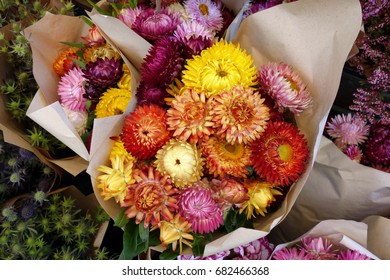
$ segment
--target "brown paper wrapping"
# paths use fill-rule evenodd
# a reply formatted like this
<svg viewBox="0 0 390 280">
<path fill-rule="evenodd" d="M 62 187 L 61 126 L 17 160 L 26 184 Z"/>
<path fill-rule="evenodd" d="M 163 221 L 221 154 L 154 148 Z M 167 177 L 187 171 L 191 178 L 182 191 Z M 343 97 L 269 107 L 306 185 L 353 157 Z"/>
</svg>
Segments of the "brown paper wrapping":
<svg viewBox="0 0 390 280">
<path fill-rule="evenodd" d="M 390 244 L 389 240 L 390 232 L 390 216 L 385 217 L 377 216 L 370 216 L 362 221 L 368 225 L 367 248 L 374 253 L 379 257 L 384 260 L 390 260 Z"/>
<path fill-rule="evenodd" d="M 272 237 L 281 242 L 297 237 L 321 221 L 329 219 L 343 219 L 361 221 L 369 216 L 376 215 L 390 217 L 390 174 L 376 169 L 359 164 L 351 160 L 344 154 L 340 150 L 333 142 L 326 137 L 322 136 L 321 144 L 313 168 L 305 185 L 289 214 L 283 222 L 271 233 Z"/>
<path fill-rule="evenodd" d="M 267 234 L 286 217 L 295 202 L 305 183 L 311 171 L 319 146 L 322 133 L 326 119 L 337 93 L 343 67 L 348 55 L 360 29 L 362 16 L 359 1 L 355 0 L 340 1 L 336 0 L 302 0 L 292 3 L 279 5 L 250 16 L 242 21 L 232 41 L 237 43 L 254 57 L 255 65 L 259 67 L 269 61 L 284 62 L 291 65 L 302 76 L 314 98 L 314 106 L 296 118 L 297 124 L 308 140 L 311 158 L 306 171 L 291 189 L 279 210 L 255 221 L 255 229 L 241 228 L 221 237 L 206 245 L 204 256 L 248 243 Z M 90 162 L 87 171 L 91 176 L 94 190 L 103 207 L 115 220 L 121 210 L 119 206 L 113 199 L 103 200 L 97 187 L 96 179 L 98 175 L 97 167 L 102 164 L 108 164 L 108 155 L 112 144 L 107 138 L 99 141 L 102 145 L 94 145 L 94 151 L 90 158 Z M 107 36 L 111 38 L 111 31 L 118 29 L 117 22 L 107 20 L 108 17 L 97 15 L 91 18 L 105 19 L 105 27 L 100 26 L 103 22 L 98 23 L 99 27 L 105 30 Z M 111 124 L 112 135 L 118 135 L 123 124 L 123 115 Z M 131 45 L 133 38 L 127 34 L 122 36 L 124 40 L 120 48 L 123 53 L 132 55 L 131 48 L 123 51 L 122 47 L 126 48 L 127 44 Z M 94 141 L 98 139 L 99 131 L 94 130 Z M 240 24 L 240 19 L 236 18 L 234 24 Z M 127 58 L 132 61 L 131 57 Z"/>
<path fill-rule="evenodd" d="M 54 161 L 70 173 L 75 175 L 86 169 L 90 155 L 82 140 L 68 119 L 58 100 L 57 87 L 59 79 L 52 69 L 52 64 L 62 50 L 68 47 L 60 42 L 81 42 L 81 36 L 86 36 L 90 27 L 81 18 L 77 17 L 58 15 L 47 13 L 44 17 L 33 25 L 25 29 L 24 34 L 29 41 L 33 52 L 33 68 L 34 76 L 39 86 L 39 89 L 27 111 L 27 115 L 75 152 L 78 156 L 71 159 L 61 160 Z M 138 73 L 128 60 L 121 54 L 122 58 L 129 67 L 132 76 L 131 83 L 131 88 L 133 96 L 139 80 Z M 104 130 L 100 136 L 107 138 L 112 135 L 105 134 Z"/>
<path fill-rule="evenodd" d="M 369 227 L 366 223 L 349 220 L 324 220 L 302 235 L 294 240 L 289 242 L 277 245 L 274 250 L 270 258 L 271 258 L 275 252 L 289 246 L 291 246 L 298 242 L 305 237 L 310 237 L 314 238 L 321 237 L 325 238 L 331 241 L 333 245 L 333 248 L 356 250 L 375 260 L 381 259 L 374 252 L 370 250 L 367 242 L 368 238 Z"/>
</svg>

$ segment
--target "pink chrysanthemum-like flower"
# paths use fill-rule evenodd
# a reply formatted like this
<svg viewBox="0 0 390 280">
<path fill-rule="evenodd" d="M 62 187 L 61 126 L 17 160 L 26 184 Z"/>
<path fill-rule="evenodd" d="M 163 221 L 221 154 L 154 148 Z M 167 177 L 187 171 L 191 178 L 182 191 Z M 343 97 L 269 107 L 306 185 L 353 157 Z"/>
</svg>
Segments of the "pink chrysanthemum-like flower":
<svg viewBox="0 0 390 280">
<path fill-rule="evenodd" d="M 198 55 L 202 50 L 207 48 L 211 46 L 213 41 L 213 36 L 209 30 L 202 25 L 196 21 L 184 21 L 179 25 L 173 35 L 188 49 L 187 57 L 192 57 L 192 55 Z"/>
<path fill-rule="evenodd" d="M 233 88 L 222 92 L 213 98 L 212 105 L 211 114 L 215 123 L 214 127 L 217 132 L 217 135 L 226 138 L 227 142 L 233 144 L 237 143 L 242 144 L 242 143 L 247 144 L 259 138 L 266 128 L 269 117 L 269 109 L 263 103 L 264 100 L 260 96 L 253 88 L 240 86 L 233 86 Z"/>
<path fill-rule="evenodd" d="M 148 7 L 142 11 L 142 13 L 137 16 L 133 22 L 132 29 L 142 37 L 152 43 L 156 42 L 157 40 L 167 36 L 171 36 L 176 29 L 177 25 L 180 24 L 180 14 L 168 12 L 168 11 L 165 7 L 159 12 L 152 8 Z"/>
<path fill-rule="evenodd" d="M 343 151 L 350 159 L 358 163 L 360 163 L 361 160 L 363 155 L 362 150 L 356 145 L 350 145 Z"/>
<path fill-rule="evenodd" d="M 274 245 L 270 243 L 269 242 L 267 238 L 261 238 L 256 240 L 255 240 L 247 244 L 236 247 L 232 250 L 238 255 L 234 259 L 256 260 L 265 260 L 269 259 L 274 247 Z"/>
<path fill-rule="evenodd" d="M 289 65 L 282 63 L 270 63 L 262 66 L 258 74 L 259 85 L 263 91 L 273 98 L 277 106 L 280 111 L 290 110 L 294 114 L 298 115 L 304 110 L 308 108 L 312 105 L 312 98 L 301 78 L 293 70 Z"/>
<path fill-rule="evenodd" d="M 153 167 L 149 167 L 147 174 L 140 170 L 133 170 L 133 177 L 136 182 L 127 186 L 127 193 L 121 206 L 127 208 L 125 215 L 130 219 L 135 217 L 137 225 L 144 220 L 144 228 L 147 228 L 150 223 L 152 227 L 160 224 L 162 219 L 169 221 L 174 217 L 173 213 L 178 209 L 177 201 L 174 197 L 178 191 L 172 185 L 169 176 L 161 176 L 158 171 L 154 171 Z"/>
<path fill-rule="evenodd" d="M 179 211 L 180 215 L 184 217 L 191 223 L 193 231 L 200 234 L 214 232 L 223 222 L 223 212 L 212 198 L 211 194 L 211 190 L 209 186 L 205 183 L 200 181 L 188 187 L 181 192 L 178 197 L 178 201 Z"/>
<path fill-rule="evenodd" d="M 198 93 L 195 89 L 186 89 L 183 93 L 184 94 L 176 96 L 171 102 L 171 106 L 167 111 L 167 117 L 168 129 L 174 131 L 173 136 L 180 140 L 187 141 L 191 144 L 195 144 L 202 139 L 206 139 L 214 132 L 213 127 L 214 124 L 210 113 L 211 101 L 206 99 L 205 94 L 202 92 Z"/>
<path fill-rule="evenodd" d="M 341 144 L 354 145 L 358 145 L 364 142 L 367 138 L 369 131 L 369 126 L 366 125 L 366 122 L 358 117 L 354 117 L 350 113 L 346 115 L 342 114 L 337 115 L 330 120 L 327 124 L 326 130 L 329 136 L 340 142 L 339 145 Z"/>
<path fill-rule="evenodd" d="M 59 100 L 61 104 L 65 107 L 70 110 L 77 111 L 86 111 L 86 103 L 87 99 L 84 97 L 85 91 L 83 85 L 86 81 L 80 68 L 76 67 L 68 71 L 68 73 L 61 77 L 59 82 L 57 91 L 59 96 Z"/>
<path fill-rule="evenodd" d="M 187 0 L 184 4 L 185 9 L 192 20 L 194 20 L 198 22 L 202 25 L 214 32 L 218 32 L 223 26 L 223 20 L 221 10 L 221 5 L 214 2 L 210 0 Z"/>
<path fill-rule="evenodd" d="M 302 246 L 306 252 L 312 255 L 314 259 L 322 260 L 330 260 L 335 259 L 337 258 L 337 254 L 336 250 L 332 248 L 333 246 L 332 242 L 329 239 L 320 237 L 316 237 L 314 238 L 310 237 L 306 237 L 301 240 L 302 242 Z"/>
<path fill-rule="evenodd" d="M 117 18 L 121 21 L 127 26 L 132 29 L 135 19 L 141 14 L 143 9 L 141 8 L 144 6 L 138 6 L 133 9 L 134 8 L 129 8 L 121 9 L 118 15 L 117 14 Z"/>
<path fill-rule="evenodd" d="M 201 149 L 202 153 L 206 159 L 206 166 L 209 173 L 215 177 L 223 177 L 227 175 L 233 176 L 239 178 L 245 178 L 250 173 L 246 167 L 251 164 L 251 150 L 243 144 L 232 144 L 228 143 L 225 139 L 213 136 L 208 139 L 208 140 L 201 143 Z"/>
<path fill-rule="evenodd" d="M 312 255 L 305 252 L 306 251 L 300 248 L 293 247 L 291 248 L 284 248 L 275 252 L 272 258 L 272 259 L 277 260 L 312 260 L 314 259 Z"/>
<path fill-rule="evenodd" d="M 348 250 L 340 251 L 338 258 L 338 260 L 371 260 L 373 259 L 369 257 L 364 254 L 363 254 L 356 250 L 354 250 L 346 249 Z"/>
<path fill-rule="evenodd" d="M 184 59 L 182 56 L 182 48 L 177 38 L 170 36 L 162 39 L 156 42 L 150 49 L 145 59 L 141 66 L 141 80 L 147 84 L 157 85 L 162 86 L 166 86 L 170 84 L 179 74 L 181 70 Z"/>
</svg>

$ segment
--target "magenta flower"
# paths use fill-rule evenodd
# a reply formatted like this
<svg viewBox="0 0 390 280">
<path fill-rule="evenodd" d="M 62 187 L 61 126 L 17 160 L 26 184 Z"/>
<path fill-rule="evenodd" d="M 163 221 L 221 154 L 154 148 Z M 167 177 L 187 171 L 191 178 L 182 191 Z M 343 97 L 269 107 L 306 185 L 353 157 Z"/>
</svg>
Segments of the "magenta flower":
<svg viewBox="0 0 390 280">
<path fill-rule="evenodd" d="M 255 1 L 251 1 L 249 6 L 247 10 L 244 12 L 243 17 L 244 18 L 248 17 L 250 15 L 255 13 L 272 7 L 280 4 L 284 1 L 282 0 L 256 0 Z"/>
<path fill-rule="evenodd" d="M 274 245 L 270 243 L 269 242 L 267 238 L 260 238 L 249 243 L 241 246 L 239 246 L 233 249 L 233 250 L 238 256 L 234 258 L 236 259 L 257 260 L 265 260 L 269 259 L 274 248 Z"/>
<path fill-rule="evenodd" d="M 163 86 L 157 86 L 150 84 L 141 81 L 137 89 L 136 95 L 137 97 L 137 104 L 140 105 L 146 105 L 155 104 L 162 108 L 166 106 L 166 104 L 164 98 L 168 97 L 169 95 Z"/>
<path fill-rule="evenodd" d="M 83 85 L 86 81 L 86 78 L 84 78 L 83 73 L 78 67 L 74 67 L 76 68 L 71 69 L 68 73 L 62 76 L 58 84 L 57 92 L 59 96 L 59 100 L 62 105 L 70 110 L 77 111 L 86 111 L 86 100 L 88 99 L 84 98 L 85 90 Z"/>
<path fill-rule="evenodd" d="M 188 53 L 186 57 L 190 58 L 194 55 L 198 55 L 202 50 L 211 46 L 213 42 L 213 36 L 209 30 L 202 25 L 196 21 L 185 21 L 179 25 L 173 35 L 188 49 Z"/>
<path fill-rule="evenodd" d="M 313 256 L 313 258 L 320 260 L 322 259 L 325 260 L 329 260 L 336 259 L 337 257 L 336 250 L 332 249 L 333 245 L 330 240 L 320 237 L 314 238 L 310 237 L 306 237 L 301 240 L 302 242 L 302 246 L 305 251 Z"/>
<path fill-rule="evenodd" d="M 181 21 L 180 13 L 172 13 L 167 11 L 169 10 L 165 8 L 158 12 L 154 9 L 148 6 L 140 15 L 138 15 L 135 19 L 132 25 L 132 29 L 138 34 L 146 40 L 153 44 L 156 41 L 164 37 L 173 35 L 176 28 Z"/>
<path fill-rule="evenodd" d="M 196 21 L 207 28 L 213 32 L 217 32 L 222 29 L 223 25 L 223 20 L 221 10 L 221 2 L 218 3 L 211 0 L 187 0 L 184 4 L 185 9 L 192 20 Z"/>
<path fill-rule="evenodd" d="M 288 65 L 283 63 L 268 63 L 270 64 L 263 65 L 258 73 L 258 79 L 261 89 L 273 99 L 280 112 L 288 110 L 297 115 L 312 105 L 312 98 L 300 76 Z"/>
<path fill-rule="evenodd" d="M 138 6 L 134 8 L 135 9 L 129 8 L 121 9 L 118 15 L 117 14 L 117 18 L 121 21 L 127 26 L 131 29 L 132 29 L 135 19 L 141 14 L 143 10 L 143 9 L 141 8 L 145 6 Z"/>
<path fill-rule="evenodd" d="M 103 88 L 107 88 L 117 83 L 120 79 L 123 73 L 122 67 L 123 63 L 122 60 L 117 60 L 113 58 L 109 59 L 110 58 L 97 58 L 97 61 L 87 63 L 86 68 L 83 72 L 85 77 L 89 82 L 98 87 Z"/>
<path fill-rule="evenodd" d="M 179 74 L 182 68 L 184 62 L 184 58 L 182 58 L 182 46 L 179 42 L 177 38 L 170 36 L 171 37 L 166 37 L 156 42 L 150 49 L 145 59 L 141 66 L 141 79 L 145 84 L 160 86 L 164 87 L 171 83 Z"/>
<path fill-rule="evenodd" d="M 346 115 L 342 114 L 337 115 L 328 122 L 326 128 L 328 135 L 341 143 L 338 144 L 357 145 L 363 143 L 367 138 L 369 132 L 369 128 L 363 120 L 357 117 L 353 117 L 350 113 Z"/>
<path fill-rule="evenodd" d="M 344 251 L 340 251 L 338 258 L 338 260 L 372 260 L 372 259 L 364 254 L 363 254 L 356 250 L 352 250 L 348 249 Z"/>
<path fill-rule="evenodd" d="M 344 150 L 344 154 L 345 154 L 352 160 L 358 163 L 360 163 L 361 160 L 363 155 L 362 150 L 356 145 L 350 145 Z"/>
<path fill-rule="evenodd" d="M 212 198 L 210 189 L 207 184 L 201 182 L 197 182 L 183 190 L 178 197 L 179 212 L 181 216 L 185 217 L 188 222 L 191 223 L 193 231 L 200 234 L 214 232 L 223 222 L 223 211 L 219 209 L 216 203 Z"/>
<path fill-rule="evenodd" d="M 274 260 L 312 260 L 314 259 L 312 255 L 307 253 L 303 249 L 294 247 L 290 248 L 286 248 L 286 247 L 282 249 L 275 252 L 272 258 Z"/>
<path fill-rule="evenodd" d="M 386 123 L 382 121 L 379 121 L 371 126 L 370 134 L 369 138 L 365 144 L 365 148 L 364 152 L 365 160 L 370 166 L 376 166 L 380 169 L 386 171 L 386 167 L 388 171 L 390 164 L 390 122 Z"/>
</svg>

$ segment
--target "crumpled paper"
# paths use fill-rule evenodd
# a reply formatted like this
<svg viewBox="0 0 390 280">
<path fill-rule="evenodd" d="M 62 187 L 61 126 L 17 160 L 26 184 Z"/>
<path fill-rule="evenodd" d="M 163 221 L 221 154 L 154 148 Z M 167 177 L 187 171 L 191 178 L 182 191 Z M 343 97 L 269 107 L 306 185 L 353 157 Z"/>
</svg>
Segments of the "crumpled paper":
<svg viewBox="0 0 390 280">
<path fill-rule="evenodd" d="M 57 87 L 60 78 L 55 74 L 52 68 L 53 63 L 62 50 L 68 47 L 61 42 L 81 42 L 81 36 L 87 36 L 90 26 L 79 17 L 56 15 L 47 12 L 42 19 L 24 30 L 24 34 L 29 41 L 33 54 L 33 72 L 39 88 L 27 112 L 27 116 L 35 121 L 76 153 L 80 158 L 72 159 L 71 162 L 64 163 L 61 167 L 75 175 L 79 173 L 87 168 L 90 155 L 83 141 L 67 117 L 58 100 Z M 134 97 L 136 87 L 139 80 L 139 74 L 128 60 L 121 54 L 122 58 L 128 66 L 132 75 L 131 84 L 131 89 Z M 112 136 L 105 133 L 106 130 L 103 130 L 101 137 L 107 137 Z M 60 160 L 56 163 L 61 164 Z"/>
<path fill-rule="evenodd" d="M 238 44 L 254 57 L 255 64 L 259 69 L 262 64 L 272 61 L 284 62 L 292 66 L 300 75 L 306 83 L 314 98 L 314 106 L 301 114 L 296 120 L 298 126 L 307 139 L 310 149 L 310 160 L 306 171 L 291 189 L 278 211 L 256 219 L 254 229 L 241 228 L 219 238 L 206 245 L 204 256 L 212 254 L 251 242 L 266 235 L 285 218 L 294 204 L 310 173 L 318 150 L 323 129 L 329 112 L 337 93 L 341 77 L 342 69 L 359 31 L 362 18 L 359 0 L 301 0 L 296 2 L 279 5 L 252 15 L 243 20 L 236 18 L 233 24 L 239 25 L 232 41 Z M 108 164 L 108 156 L 112 145 L 107 140 L 98 140 L 102 145 L 93 145 L 93 151 L 87 171 L 91 176 L 94 190 L 103 207 L 112 218 L 116 219 L 121 211 L 120 206 L 113 199 L 103 200 L 97 188 L 98 165 Z M 105 16 L 95 14 L 92 18 L 97 24 L 111 38 L 110 30 L 116 32 L 119 28 L 116 24 L 124 24 Z M 122 34 L 124 41 L 119 48 L 124 54 L 133 55 L 126 42 L 130 45 L 133 39 L 127 32 Z M 111 125 L 113 135 L 119 135 L 123 122 L 123 116 L 116 118 L 118 122 Z M 99 136 L 99 131 L 95 128 L 93 138 L 95 142 Z M 132 61 L 131 57 L 127 58 Z"/>
<path fill-rule="evenodd" d="M 333 248 L 356 250 L 375 260 L 381 259 L 370 250 L 369 250 L 367 241 L 369 228 L 366 223 L 349 220 L 324 220 L 302 235 L 294 240 L 289 242 L 277 245 L 270 257 L 271 260 L 275 252 L 283 248 L 291 246 L 300 241 L 302 238 L 307 237 L 315 238 L 320 237 L 330 240 L 333 245 Z"/>
<path fill-rule="evenodd" d="M 282 241 L 297 237 L 321 221 L 329 219 L 346 219 L 350 220 L 361 221 L 369 216 L 376 215 L 390 217 L 390 174 L 355 162 L 350 159 L 329 139 L 322 135 L 321 144 L 313 168 L 308 178 L 304 187 L 287 217 L 272 233 L 275 238 Z"/>
</svg>

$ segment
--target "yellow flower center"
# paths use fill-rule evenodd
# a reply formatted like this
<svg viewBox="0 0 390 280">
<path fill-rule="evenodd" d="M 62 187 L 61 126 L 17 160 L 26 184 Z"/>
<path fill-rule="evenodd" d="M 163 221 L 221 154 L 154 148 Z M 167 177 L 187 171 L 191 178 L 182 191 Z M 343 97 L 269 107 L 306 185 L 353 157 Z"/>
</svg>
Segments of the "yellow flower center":
<svg viewBox="0 0 390 280">
<path fill-rule="evenodd" d="M 234 160 L 242 158 L 242 157 L 244 153 L 244 149 L 243 145 L 239 144 L 232 144 L 225 142 L 222 147 L 224 152 L 224 155 L 229 158 Z"/>
<path fill-rule="evenodd" d="M 203 15 L 207 15 L 209 14 L 208 7 L 207 5 L 202 3 L 202 4 L 199 5 L 199 9 L 202 14 Z"/>
<path fill-rule="evenodd" d="M 287 162 L 291 161 L 293 156 L 293 151 L 292 147 L 288 144 L 283 144 L 278 147 L 278 153 L 281 160 Z"/>
</svg>

